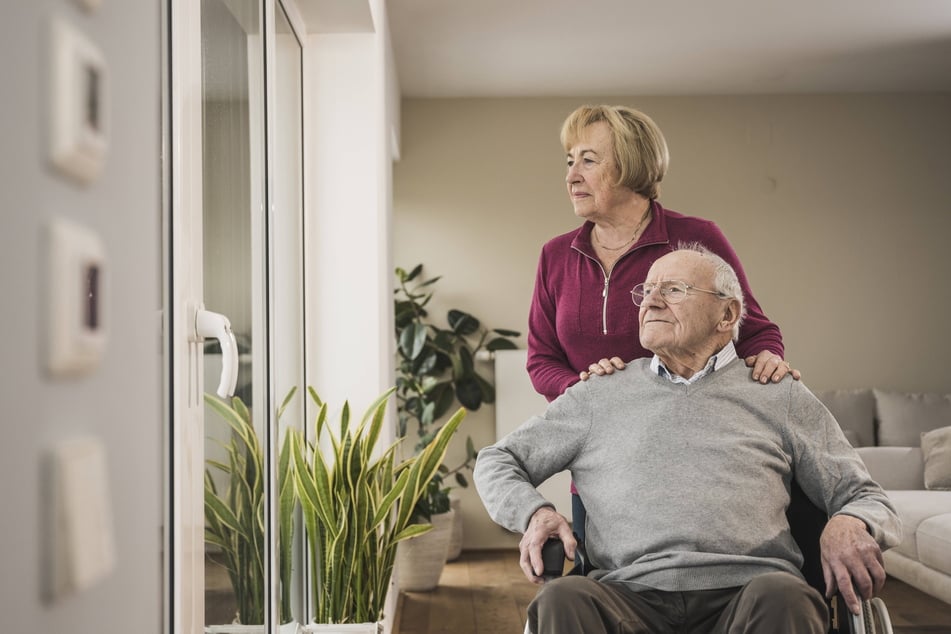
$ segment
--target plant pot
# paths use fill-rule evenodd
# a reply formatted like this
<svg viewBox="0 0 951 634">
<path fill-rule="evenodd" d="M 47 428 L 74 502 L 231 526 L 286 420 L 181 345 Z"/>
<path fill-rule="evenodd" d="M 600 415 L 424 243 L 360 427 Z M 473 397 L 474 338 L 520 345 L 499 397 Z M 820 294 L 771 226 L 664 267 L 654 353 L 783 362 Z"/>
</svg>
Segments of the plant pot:
<svg viewBox="0 0 951 634">
<path fill-rule="evenodd" d="M 225 624 L 227 625 L 218 625 L 206 626 L 204 629 L 205 634 L 265 634 L 266 630 L 264 625 Z M 279 626 L 279 634 L 298 634 L 299 630 L 299 624 L 293 621 Z"/>
<path fill-rule="evenodd" d="M 452 527 L 452 522 L 455 512 L 451 509 L 448 513 L 436 514 L 431 517 L 432 529 L 424 534 L 399 542 L 397 549 L 396 563 L 399 589 L 403 591 L 431 591 L 437 586 L 446 561 Z"/>
<path fill-rule="evenodd" d="M 458 498 L 451 498 L 450 503 L 451 510 L 454 512 L 447 555 L 447 561 L 452 561 L 456 559 L 461 555 L 463 540 L 463 518 L 461 512 L 461 500 Z"/>
<path fill-rule="evenodd" d="M 383 630 L 383 622 L 377 622 L 375 623 L 337 624 L 323 624 L 313 623 L 301 626 L 300 631 L 307 634 L 382 634 Z"/>
</svg>

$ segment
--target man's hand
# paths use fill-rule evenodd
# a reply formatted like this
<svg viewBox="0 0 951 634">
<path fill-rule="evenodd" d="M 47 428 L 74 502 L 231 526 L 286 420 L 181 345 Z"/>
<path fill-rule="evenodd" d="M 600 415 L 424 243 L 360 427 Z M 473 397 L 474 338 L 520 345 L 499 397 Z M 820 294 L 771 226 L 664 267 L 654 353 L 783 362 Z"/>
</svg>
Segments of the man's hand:
<svg viewBox="0 0 951 634">
<path fill-rule="evenodd" d="M 752 379 L 765 384 L 770 381 L 777 383 L 784 377 L 790 372 L 795 380 L 801 380 L 801 374 L 798 370 L 791 368 L 790 364 L 774 353 L 768 350 L 764 350 L 753 356 L 749 356 L 745 358 L 746 365 L 752 368 Z"/>
<path fill-rule="evenodd" d="M 602 376 L 606 374 L 611 374 L 616 370 L 623 370 L 626 366 L 622 359 L 616 356 L 609 359 L 605 358 L 596 363 L 592 363 L 589 367 L 587 371 L 583 371 L 579 374 L 579 378 L 584 381 L 595 375 Z"/>
<path fill-rule="evenodd" d="M 519 545 L 520 553 L 520 566 L 527 578 L 535 584 L 541 584 L 545 581 L 541 576 L 544 570 L 542 555 L 542 547 L 550 537 L 557 537 L 564 543 L 566 556 L 569 560 L 574 558 L 576 542 L 574 538 L 568 521 L 551 507 L 545 506 L 537 510 L 533 515 Z"/>
<path fill-rule="evenodd" d="M 867 600 L 880 591 L 884 584 L 886 576 L 881 549 L 869 533 L 864 522 L 858 518 L 846 515 L 836 515 L 829 520 L 824 529 L 820 538 L 821 561 L 826 587 L 826 597 L 831 597 L 838 591 L 842 596 L 851 612 L 857 615 L 861 613 L 861 600 Z"/>
</svg>

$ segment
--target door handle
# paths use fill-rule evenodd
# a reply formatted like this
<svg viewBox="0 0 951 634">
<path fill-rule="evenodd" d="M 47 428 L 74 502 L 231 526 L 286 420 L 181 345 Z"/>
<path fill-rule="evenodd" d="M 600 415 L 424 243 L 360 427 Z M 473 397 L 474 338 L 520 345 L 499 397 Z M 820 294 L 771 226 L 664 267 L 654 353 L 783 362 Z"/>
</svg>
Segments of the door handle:
<svg viewBox="0 0 951 634">
<path fill-rule="evenodd" d="M 220 345 L 222 362 L 221 376 L 216 394 L 222 398 L 227 398 L 233 396 L 237 383 L 239 365 L 237 343 L 228 318 L 221 314 L 199 308 L 196 312 L 195 329 L 198 337 L 209 337 L 217 339 Z"/>
</svg>

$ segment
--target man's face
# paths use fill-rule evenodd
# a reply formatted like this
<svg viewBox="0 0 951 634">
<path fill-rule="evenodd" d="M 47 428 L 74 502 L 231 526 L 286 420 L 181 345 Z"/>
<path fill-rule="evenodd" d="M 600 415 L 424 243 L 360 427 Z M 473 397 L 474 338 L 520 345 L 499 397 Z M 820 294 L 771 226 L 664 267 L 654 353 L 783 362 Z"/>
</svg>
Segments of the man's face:
<svg viewBox="0 0 951 634">
<path fill-rule="evenodd" d="M 725 345 L 725 341 L 721 343 L 722 332 L 717 330 L 717 326 L 724 317 L 725 301 L 712 294 L 688 290 L 687 296 L 679 303 L 667 304 L 659 291 L 654 291 L 645 298 L 639 310 L 640 342 L 647 349 L 662 357 L 682 357 L 699 353 L 710 353 L 713 346 Z M 681 281 L 698 288 L 713 290 L 713 265 L 699 253 L 691 251 L 676 251 L 657 260 L 649 270 L 646 282 Z"/>
</svg>

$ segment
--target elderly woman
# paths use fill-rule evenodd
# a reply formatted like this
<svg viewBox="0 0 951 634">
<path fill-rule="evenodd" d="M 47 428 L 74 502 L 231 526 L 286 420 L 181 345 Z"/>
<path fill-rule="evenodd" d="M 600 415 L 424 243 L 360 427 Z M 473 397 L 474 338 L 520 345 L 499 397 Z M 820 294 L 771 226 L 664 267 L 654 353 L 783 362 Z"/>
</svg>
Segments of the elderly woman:
<svg viewBox="0 0 951 634">
<path fill-rule="evenodd" d="M 767 319 L 751 291 L 739 259 L 723 233 L 713 222 L 665 209 L 658 201 L 659 185 L 668 170 L 669 156 L 665 137 L 652 119 L 643 113 L 625 106 L 599 106 L 578 107 L 564 122 L 560 138 L 567 155 L 567 190 L 576 215 L 585 221 L 579 228 L 550 240 L 541 250 L 529 320 L 527 368 L 536 391 L 551 401 L 580 379 L 624 368 L 624 362 L 650 355 L 639 343 L 637 313 L 629 291 L 644 280 L 652 263 L 682 243 L 699 243 L 726 260 L 738 273 L 748 310 L 735 347 L 751 368 L 754 381 L 778 381 L 791 371 L 796 379 L 800 375 L 783 360 L 784 349 L 780 329 Z M 576 498 L 575 531 L 584 531 Z"/>
</svg>

